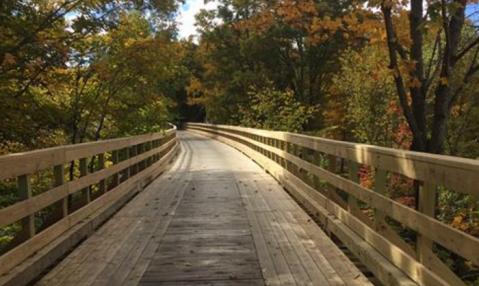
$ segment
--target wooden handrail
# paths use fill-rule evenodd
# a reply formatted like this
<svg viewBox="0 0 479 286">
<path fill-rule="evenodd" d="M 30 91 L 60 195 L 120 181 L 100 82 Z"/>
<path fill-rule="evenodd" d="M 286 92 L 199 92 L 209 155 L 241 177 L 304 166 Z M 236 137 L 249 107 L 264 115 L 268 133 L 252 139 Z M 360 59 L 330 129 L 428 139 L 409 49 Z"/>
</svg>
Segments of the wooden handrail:
<svg viewBox="0 0 479 286">
<path fill-rule="evenodd" d="M 345 226 L 356 233 L 366 242 L 419 285 L 465 285 L 434 253 L 433 241 L 479 266 L 479 238 L 454 228 L 434 218 L 437 186 L 443 187 L 479 198 L 479 162 L 475 160 L 428 154 L 332 140 L 284 132 L 279 132 L 232 126 L 195 123 L 187 123 L 187 129 L 212 137 L 235 147 L 254 159 L 274 176 L 295 196 L 321 218 L 326 229 L 351 244 L 347 231 L 341 228 Z M 385 196 L 386 181 L 388 172 L 402 175 L 420 182 L 420 200 L 419 210 L 415 210 Z M 416 231 L 418 237 L 415 250 L 402 240 L 390 227 L 386 220 L 387 216 Z M 375 255 L 362 253 L 357 244 L 352 250 L 386 285 L 393 285 L 387 271 L 370 260 Z M 374 190 L 360 185 L 357 176 L 360 165 L 366 165 L 374 168 L 376 177 Z M 349 179 L 336 172 L 335 164 L 338 159 L 345 160 L 349 170 Z M 357 200 L 364 202 L 375 210 L 374 219 L 371 219 L 360 211 Z M 319 167 L 318 160 L 321 156 L 327 158 L 329 168 Z M 337 189 L 347 194 L 346 200 L 338 194 Z M 327 186 L 322 185 L 317 182 L 322 180 Z"/>
<path fill-rule="evenodd" d="M 135 188 L 140 187 L 152 179 L 165 164 L 169 161 L 178 149 L 175 125 L 165 132 L 58 147 L 0 156 L 0 180 L 17 179 L 20 201 L 15 203 L 0 210 L 0 228 L 22 221 L 22 229 L 19 233 L 24 236 L 23 241 L 18 245 L 13 245 L 9 251 L 0 256 L 0 276 L 15 267 L 27 258 L 83 220 L 106 204 L 113 203 L 122 198 Z M 60 203 L 61 217 L 45 229 L 37 233 L 35 223 L 35 213 Z M 30 184 L 31 178 L 35 173 L 45 170 L 53 171 L 54 180 L 50 189 L 34 196 Z M 64 165 L 71 165 L 78 166 L 81 176 L 70 181 L 65 181 Z M 73 208 L 69 203 L 69 197 L 80 193 L 84 201 L 79 207 Z M 98 170 L 88 173 L 88 158 L 98 158 Z M 92 198 L 91 186 L 99 184 L 97 197 Z M 112 163 L 109 167 L 105 165 L 107 155 L 111 157 Z M 120 161 L 119 155 L 122 151 L 124 159 Z M 113 181 L 108 188 L 107 179 Z"/>
<path fill-rule="evenodd" d="M 433 183 L 459 192 L 479 197 L 479 161 L 470 159 L 441 155 L 430 154 L 418 152 L 381 147 L 365 144 L 359 144 L 285 132 L 269 131 L 242 127 L 222 125 L 213 125 L 216 130 L 232 130 L 249 134 L 288 142 L 320 152 L 343 158 L 349 160 L 406 176 L 420 181 Z M 192 126 L 200 126 L 207 127 L 212 125 L 201 123 L 188 123 Z"/>
<path fill-rule="evenodd" d="M 164 133 L 149 134 L 131 137 L 106 140 L 49 148 L 20 153 L 17 153 L 0 156 L 0 180 L 3 180 L 37 172 L 49 168 L 59 165 L 68 163 L 74 160 L 122 149 L 147 142 L 157 140 L 175 133 L 177 128 L 175 126 Z"/>
</svg>

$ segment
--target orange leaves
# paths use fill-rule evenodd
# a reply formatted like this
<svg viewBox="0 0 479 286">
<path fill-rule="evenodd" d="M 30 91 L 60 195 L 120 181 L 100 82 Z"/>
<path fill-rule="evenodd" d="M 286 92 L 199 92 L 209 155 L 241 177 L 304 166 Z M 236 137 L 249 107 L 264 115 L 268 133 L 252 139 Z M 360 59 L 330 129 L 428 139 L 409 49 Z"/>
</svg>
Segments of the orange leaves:
<svg viewBox="0 0 479 286">
<path fill-rule="evenodd" d="M 199 93 L 202 89 L 202 85 L 199 79 L 195 77 L 192 77 L 189 84 L 186 88 L 186 91 L 188 95 L 193 95 Z"/>
<path fill-rule="evenodd" d="M 465 213 L 458 213 L 454 218 L 451 224 L 451 226 L 455 228 L 468 233 L 474 236 L 475 236 L 479 235 L 479 220 L 473 218 L 469 215 Z"/>
<path fill-rule="evenodd" d="M 314 18 L 312 23 L 310 27 L 310 33 L 326 32 L 333 33 L 337 31 L 343 26 L 342 19 L 338 18 L 334 19 L 328 16 L 326 16 L 322 18 Z"/>
<path fill-rule="evenodd" d="M 407 82 L 407 86 L 411 88 L 419 88 L 423 85 L 422 84 L 419 80 L 419 79 L 415 77 L 411 79 Z"/>
<path fill-rule="evenodd" d="M 3 64 L 5 64 L 12 65 L 16 63 L 16 59 L 13 55 L 9 53 L 5 53 L 4 55 L 4 59 Z"/>
<path fill-rule="evenodd" d="M 282 16 L 287 22 L 294 25 L 297 24 L 306 17 L 314 16 L 317 12 L 314 2 L 311 0 L 300 1 L 292 0 L 285 0 L 283 1 L 278 1 L 276 7 L 278 15 Z"/>
</svg>

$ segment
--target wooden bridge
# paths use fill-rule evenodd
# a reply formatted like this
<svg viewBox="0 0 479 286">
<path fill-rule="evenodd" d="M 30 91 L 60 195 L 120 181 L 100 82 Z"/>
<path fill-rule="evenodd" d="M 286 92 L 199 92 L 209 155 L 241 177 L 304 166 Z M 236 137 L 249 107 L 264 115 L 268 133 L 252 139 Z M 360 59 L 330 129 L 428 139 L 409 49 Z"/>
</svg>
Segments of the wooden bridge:
<svg viewBox="0 0 479 286">
<path fill-rule="evenodd" d="M 465 285 L 435 254 L 438 248 L 445 249 L 479 266 L 479 239 L 435 219 L 437 188 L 447 189 L 477 198 L 479 193 L 479 161 L 410 152 L 330 140 L 295 134 L 237 127 L 190 123 L 182 132 L 172 128 L 163 133 L 60 147 L 0 157 L 0 180 L 18 188 L 18 201 L 0 210 L 0 229 L 10 226 L 19 230 L 0 257 L 0 285 L 265 285 Z M 390 173 L 416 180 L 419 187 L 419 211 L 387 197 Z M 359 184 L 359 172 L 365 168 L 372 170 L 374 185 L 369 187 Z M 394 223 L 414 233 L 415 241 L 404 241 L 393 228 Z M 41 191 L 31 183 L 40 176 L 51 178 L 52 185 Z M 50 214 L 46 219 L 38 220 L 42 213 Z"/>
</svg>

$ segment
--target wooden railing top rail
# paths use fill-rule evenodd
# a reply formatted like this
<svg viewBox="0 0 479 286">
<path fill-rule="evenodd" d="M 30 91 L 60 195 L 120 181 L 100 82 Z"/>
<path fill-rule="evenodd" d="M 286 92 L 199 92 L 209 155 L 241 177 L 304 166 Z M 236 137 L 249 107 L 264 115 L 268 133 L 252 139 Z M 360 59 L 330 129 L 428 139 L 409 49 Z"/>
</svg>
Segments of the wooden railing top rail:
<svg viewBox="0 0 479 286">
<path fill-rule="evenodd" d="M 286 132 L 270 131 L 243 127 L 223 125 L 213 125 L 201 123 L 187 123 L 192 126 L 201 126 L 219 128 L 223 128 L 289 142 L 307 148 L 353 161 L 362 164 L 367 165 L 406 176 L 412 179 L 431 183 L 448 188 L 452 190 L 479 197 L 479 160 L 442 155 L 430 154 L 405 150 L 401 150 L 371 145 L 354 143 L 328 139 Z"/>
<path fill-rule="evenodd" d="M 11 154 L 0 156 L 0 180 L 11 178 L 36 172 L 75 160 L 86 157 L 93 156 L 103 153 L 121 149 L 154 140 L 160 139 L 173 133 L 176 132 L 176 126 L 174 126 L 164 132 L 155 133 L 122 138 L 113 139 L 62 146 Z"/>
</svg>

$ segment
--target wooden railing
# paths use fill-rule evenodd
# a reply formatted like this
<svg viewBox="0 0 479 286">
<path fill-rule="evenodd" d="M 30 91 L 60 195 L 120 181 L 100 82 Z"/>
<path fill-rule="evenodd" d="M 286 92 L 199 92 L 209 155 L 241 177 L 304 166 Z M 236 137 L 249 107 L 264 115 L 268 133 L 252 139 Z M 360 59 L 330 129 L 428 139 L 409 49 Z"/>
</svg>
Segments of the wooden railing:
<svg viewBox="0 0 479 286">
<path fill-rule="evenodd" d="M 7 251 L 0 256 L 0 276 L 13 268 L 77 225 L 86 221 L 91 215 L 100 211 L 107 205 L 113 204 L 139 190 L 161 173 L 177 152 L 176 127 L 172 126 L 166 132 L 81 144 L 71 145 L 16 154 L 0 156 L 0 182 L 12 182 L 18 192 L 18 201 L 0 210 L 0 229 L 10 225 L 20 225 L 20 230 Z M 32 181 L 42 172 L 51 178 L 51 188 L 36 194 L 32 193 Z M 48 209 L 49 218 L 39 226 L 37 213 Z M 45 258 L 50 263 L 61 254 L 57 250 L 55 256 Z M 39 272 L 43 266 L 37 265 L 34 272 Z M 82 239 L 77 234 L 76 240 Z M 89 234 L 84 232 L 83 236 Z"/>
<path fill-rule="evenodd" d="M 420 153 L 338 141 L 284 132 L 277 132 L 231 126 L 189 123 L 187 129 L 216 139 L 235 147 L 253 159 L 277 179 L 292 195 L 318 218 L 327 232 L 337 237 L 386 285 L 464 285 L 463 281 L 436 256 L 436 249 L 445 248 L 471 262 L 475 265 L 479 265 L 479 239 L 440 221 L 435 218 L 438 187 L 468 195 L 476 199 L 479 197 L 479 161 Z M 419 194 L 418 211 L 386 196 L 390 179 L 393 174 L 415 181 Z M 391 222 L 413 231 L 417 240 L 407 243 L 391 226 Z M 372 188 L 368 188 L 360 184 L 358 172 L 366 169 L 374 176 Z"/>
</svg>

